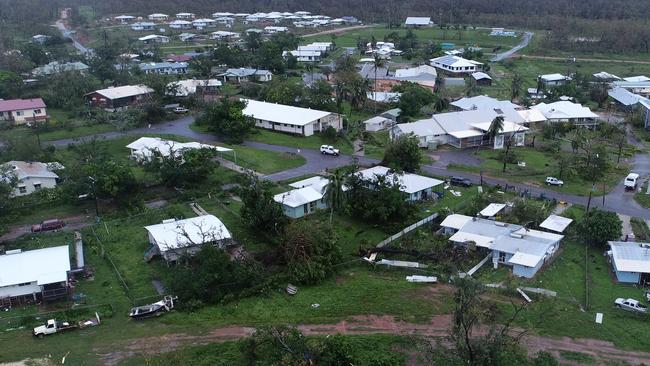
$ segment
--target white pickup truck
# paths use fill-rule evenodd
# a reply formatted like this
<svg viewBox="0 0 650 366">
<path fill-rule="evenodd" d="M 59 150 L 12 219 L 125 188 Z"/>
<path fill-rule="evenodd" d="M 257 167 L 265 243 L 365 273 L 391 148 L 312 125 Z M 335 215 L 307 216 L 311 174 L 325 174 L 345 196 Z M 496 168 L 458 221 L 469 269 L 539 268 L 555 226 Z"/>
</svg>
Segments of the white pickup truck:
<svg viewBox="0 0 650 366">
<path fill-rule="evenodd" d="M 322 145 L 320 148 L 320 150 L 321 154 L 328 155 L 338 156 L 340 151 L 332 146 L 330 145 Z"/>
<path fill-rule="evenodd" d="M 44 336 L 62 332 L 79 328 L 83 328 L 100 325 L 101 321 L 98 313 L 95 313 L 95 317 L 87 320 L 76 322 L 78 323 L 67 322 L 63 321 L 63 322 L 58 321 L 55 319 L 50 319 L 43 325 L 38 326 L 33 329 L 33 335 L 42 339 Z"/>
<path fill-rule="evenodd" d="M 625 189 L 628 190 L 636 190 L 637 186 L 637 182 L 639 178 L 639 174 L 635 173 L 629 173 L 624 182 Z"/>
</svg>

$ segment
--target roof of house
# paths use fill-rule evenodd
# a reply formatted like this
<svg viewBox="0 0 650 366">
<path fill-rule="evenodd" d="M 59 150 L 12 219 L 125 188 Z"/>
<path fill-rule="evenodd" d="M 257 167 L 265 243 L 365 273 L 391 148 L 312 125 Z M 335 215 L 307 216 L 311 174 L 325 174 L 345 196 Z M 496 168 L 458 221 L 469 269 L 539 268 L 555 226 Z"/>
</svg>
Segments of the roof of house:
<svg viewBox="0 0 650 366">
<path fill-rule="evenodd" d="M 608 93 L 609 97 L 617 101 L 625 106 L 630 106 L 635 105 L 642 100 L 647 98 L 633 93 L 626 89 L 621 87 L 615 87 L 609 90 Z"/>
<path fill-rule="evenodd" d="M 429 17 L 407 17 L 405 23 L 407 25 L 428 25 L 432 24 L 431 18 Z"/>
<path fill-rule="evenodd" d="M 621 78 L 613 74 L 607 73 L 609 72 L 601 71 L 603 72 L 594 73 L 593 76 L 599 79 L 608 80 L 620 80 Z"/>
<path fill-rule="evenodd" d="M 611 257 L 618 271 L 627 272 L 650 273 L 650 244 L 646 243 L 625 242 L 613 241 L 609 241 L 608 243 L 611 249 Z"/>
<path fill-rule="evenodd" d="M 540 226 L 542 228 L 557 232 L 563 232 L 573 221 L 572 219 L 556 215 L 551 215 L 541 223 Z"/>
<path fill-rule="evenodd" d="M 558 73 L 555 73 L 551 74 L 539 75 L 539 78 L 545 81 L 549 82 L 567 80 L 571 80 L 571 78 L 567 76 Z"/>
<path fill-rule="evenodd" d="M 472 220 L 472 217 L 464 215 L 458 214 L 451 214 L 447 216 L 446 216 L 444 220 L 441 222 L 440 226 L 442 227 L 446 227 L 458 230 L 466 223 L 471 220 Z"/>
<path fill-rule="evenodd" d="M 46 106 L 42 98 L 34 98 L 32 99 L 20 99 L 0 100 L 0 112 L 14 111 L 31 109 L 46 108 Z"/>
<path fill-rule="evenodd" d="M 25 251 L 21 251 L 20 253 L 0 255 L 0 287 L 10 286 L 25 283 L 34 282 L 38 285 L 43 285 L 67 281 L 67 272 L 71 270 L 68 245 Z"/>
<path fill-rule="evenodd" d="M 51 171 L 56 167 L 58 168 L 62 165 L 53 165 L 53 163 L 32 162 L 18 161 L 10 161 L 1 165 L 5 166 L 9 166 L 11 172 L 15 175 L 17 179 L 22 180 L 30 178 L 51 178 L 55 179 L 60 177 L 55 173 Z"/>
<path fill-rule="evenodd" d="M 443 184 L 444 182 L 440 180 L 406 172 L 399 174 L 386 167 L 380 166 L 376 166 L 374 167 L 359 171 L 355 174 L 358 174 L 365 179 L 376 179 L 377 176 L 387 176 L 390 178 L 396 177 L 400 185 L 400 191 L 410 194 Z"/>
<path fill-rule="evenodd" d="M 624 88 L 633 88 L 631 89 L 640 88 L 650 88 L 650 81 L 614 81 L 612 85 Z"/>
<path fill-rule="evenodd" d="M 403 93 L 393 92 L 380 92 L 370 91 L 372 92 L 367 92 L 367 98 L 370 100 L 380 103 L 385 103 L 398 102 L 402 94 Z"/>
<path fill-rule="evenodd" d="M 475 80 L 479 80 L 486 79 L 492 80 L 491 75 L 490 77 L 487 73 L 481 72 L 476 72 L 471 75 Z"/>
<path fill-rule="evenodd" d="M 223 223 L 216 217 L 212 215 L 204 215 L 191 218 L 147 226 L 145 228 L 158 246 L 161 252 L 165 252 L 170 250 L 217 241 L 219 241 L 232 238 L 231 234 Z"/>
<path fill-rule="evenodd" d="M 506 204 L 498 203 L 491 203 L 478 213 L 484 217 L 492 217 L 496 215 L 502 210 L 506 207 Z"/>
<path fill-rule="evenodd" d="M 528 123 L 543 122 L 547 120 L 547 119 L 541 111 L 534 109 L 528 109 L 524 110 L 517 110 L 516 112 L 522 117 L 523 121 L 522 123 Z"/>
<path fill-rule="evenodd" d="M 149 35 L 141 37 L 138 38 L 139 41 L 145 41 L 159 39 L 169 39 L 169 37 L 160 35 L 152 34 L 153 35 Z"/>
<path fill-rule="evenodd" d="M 261 120 L 294 125 L 303 126 L 328 116 L 332 114 L 332 112 L 297 107 L 279 104 L 257 101 L 249 99 L 241 99 L 247 103 L 246 108 L 242 111 L 246 115 Z"/>
<path fill-rule="evenodd" d="M 60 63 L 55 61 L 43 66 L 35 68 L 32 72 L 35 75 L 50 75 L 61 72 L 70 71 L 81 71 L 89 69 L 89 66 L 81 62 Z"/>
<path fill-rule="evenodd" d="M 307 186 L 307 187 L 295 189 L 282 193 L 278 194 L 274 196 L 274 200 L 279 203 L 293 208 L 298 207 L 319 200 L 323 198 L 323 194 L 318 191 L 311 186 Z"/>
<path fill-rule="evenodd" d="M 407 134 L 412 133 L 418 136 L 434 136 L 443 135 L 447 133 L 435 120 L 431 119 L 426 119 L 414 122 L 408 123 L 403 123 L 395 125 L 395 128 L 399 129 L 402 133 Z"/>
<path fill-rule="evenodd" d="M 433 64 L 437 63 L 451 67 L 471 67 L 479 65 L 482 65 L 482 63 L 475 61 L 466 59 L 462 57 L 454 55 L 447 55 L 432 59 L 429 61 Z"/>
<path fill-rule="evenodd" d="M 395 70 L 395 78 L 398 79 L 410 80 L 413 79 L 431 79 L 435 80 L 437 76 L 437 72 L 435 68 L 431 66 L 427 65 L 420 65 L 420 66 L 409 68 L 403 69 L 399 69 Z"/>
<path fill-rule="evenodd" d="M 94 92 L 86 94 L 87 95 L 95 93 L 99 94 L 111 100 L 116 99 L 141 95 L 152 93 L 154 90 L 144 85 L 125 85 L 127 86 L 111 87 L 104 89 L 97 90 Z"/>
<path fill-rule="evenodd" d="M 192 23 L 192 22 L 184 20 L 175 20 L 169 23 L 171 25 L 191 25 Z"/>
<path fill-rule="evenodd" d="M 189 66 L 187 62 L 151 62 L 149 63 L 141 63 L 137 66 L 143 71 L 151 70 L 166 69 L 185 69 Z"/>
<path fill-rule="evenodd" d="M 197 87 L 217 87 L 222 86 L 222 82 L 217 79 L 198 80 L 192 79 L 185 80 L 181 80 L 167 84 L 168 88 L 175 90 L 169 92 L 170 95 L 181 96 L 187 96 L 195 94 L 197 90 Z"/>
<path fill-rule="evenodd" d="M 264 75 L 273 75 L 269 70 L 262 69 L 244 68 L 229 68 L 223 73 L 217 76 L 227 76 L 244 77 Z"/>
<path fill-rule="evenodd" d="M 547 119 L 565 119 L 588 118 L 598 118 L 599 116 L 591 111 L 588 107 L 584 107 L 580 104 L 567 101 L 560 101 L 548 104 L 544 103 L 539 103 L 531 108 L 541 111 Z"/>
<path fill-rule="evenodd" d="M 372 117 L 362 122 L 366 125 L 379 125 L 384 124 L 388 122 L 392 122 L 392 120 L 388 118 L 380 116 L 374 116 L 376 117 Z"/>
<path fill-rule="evenodd" d="M 455 101 L 451 102 L 450 104 L 459 108 L 463 110 L 487 110 L 485 109 L 494 110 L 499 109 L 503 110 L 510 109 L 518 109 L 522 108 L 522 107 L 507 100 L 498 100 L 494 98 L 490 97 L 486 95 L 478 95 L 480 96 L 468 97 L 464 97 Z"/>
<path fill-rule="evenodd" d="M 643 82 L 650 81 L 650 78 L 646 76 L 632 76 L 634 77 L 629 77 L 623 78 L 624 81 L 631 82 Z"/>
<path fill-rule="evenodd" d="M 165 57 L 165 61 L 172 62 L 187 62 L 191 60 L 193 56 L 185 54 L 179 55 L 174 54 L 170 54 Z M 179 36 L 185 36 L 185 37 L 189 35 L 190 37 L 194 36 L 196 36 L 190 33 L 184 33 L 180 35 Z"/>
<path fill-rule="evenodd" d="M 298 188 L 311 187 L 317 191 L 324 194 L 327 186 L 330 182 L 329 179 L 319 176 L 313 177 L 298 181 L 289 184 L 290 187 L 300 189 Z"/>
<path fill-rule="evenodd" d="M 211 149 L 220 152 L 230 152 L 232 149 L 211 145 L 194 142 L 181 143 L 172 140 L 168 140 L 156 137 L 142 137 L 125 146 L 128 148 L 137 152 L 146 157 L 152 156 L 153 152 L 157 152 L 164 156 L 168 156 L 172 154 L 181 153 L 186 150 L 197 149 Z"/>
</svg>

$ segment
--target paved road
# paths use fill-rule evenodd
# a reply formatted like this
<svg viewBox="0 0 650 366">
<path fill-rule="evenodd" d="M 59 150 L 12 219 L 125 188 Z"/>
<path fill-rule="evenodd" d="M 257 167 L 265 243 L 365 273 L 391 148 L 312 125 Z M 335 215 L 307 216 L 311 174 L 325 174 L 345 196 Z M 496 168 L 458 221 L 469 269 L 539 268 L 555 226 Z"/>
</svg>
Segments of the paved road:
<svg viewBox="0 0 650 366">
<path fill-rule="evenodd" d="M 534 34 L 533 32 L 525 32 L 524 36 L 521 42 L 517 45 L 511 49 L 505 52 L 496 54 L 490 61 L 493 62 L 497 62 L 501 61 L 510 57 L 520 50 L 526 47 L 529 43 Z"/>
<path fill-rule="evenodd" d="M 253 148 L 280 152 L 297 153 L 306 158 L 306 164 L 299 167 L 268 175 L 263 178 L 276 182 L 311 174 L 317 174 L 326 169 L 338 167 L 349 164 L 353 161 L 353 157 L 344 155 L 337 157 L 323 156 L 317 150 L 309 149 L 300 149 L 300 153 L 297 148 L 247 141 L 243 145 Z M 194 121 L 193 116 L 187 116 L 177 120 L 155 125 L 150 128 L 143 128 L 126 131 L 109 132 L 76 139 L 67 139 L 48 142 L 59 147 L 78 142 L 86 142 L 96 139 L 109 139 L 127 135 L 168 134 L 178 135 L 204 142 L 220 142 L 219 137 L 194 131 L 189 127 Z M 605 205 L 601 196 L 592 198 L 591 207 L 598 207 L 626 215 L 639 217 L 645 219 L 650 219 L 650 210 L 644 208 L 637 204 L 633 197 L 633 192 L 624 192 L 622 181 L 605 197 Z M 450 162 L 472 165 L 477 165 L 481 161 L 472 156 L 470 151 L 449 151 L 440 153 L 440 160 L 434 164 L 422 166 L 422 170 L 429 174 L 442 177 L 454 175 L 469 179 L 477 185 L 480 181 L 479 174 L 449 170 L 446 165 Z M 513 186 L 519 191 L 528 190 L 534 196 L 539 196 L 543 193 L 546 197 L 581 205 L 587 205 L 588 197 L 571 195 L 549 189 L 544 186 L 537 186 L 521 183 L 513 183 L 501 178 L 484 177 L 483 182 L 490 185 Z M 650 175 L 650 154 L 637 154 L 631 162 L 634 171 L 638 173 L 643 177 Z M 357 157 L 359 164 L 368 166 L 379 163 L 379 160 L 365 157 Z"/>
</svg>

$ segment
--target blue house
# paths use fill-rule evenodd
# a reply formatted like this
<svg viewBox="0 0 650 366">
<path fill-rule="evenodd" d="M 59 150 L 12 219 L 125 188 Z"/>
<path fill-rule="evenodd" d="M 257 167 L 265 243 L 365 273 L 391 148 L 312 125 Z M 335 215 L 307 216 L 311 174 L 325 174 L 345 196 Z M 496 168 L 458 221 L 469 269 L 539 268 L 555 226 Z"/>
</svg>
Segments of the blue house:
<svg viewBox="0 0 650 366">
<path fill-rule="evenodd" d="M 559 248 L 563 235 L 528 229 L 521 226 L 502 222 L 479 218 L 473 218 L 463 225 L 449 240 L 458 245 L 472 245 L 491 252 L 493 265 L 496 270 L 500 264 L 512 267 L 513 275 L 526 278 L 532 278 L 544 264 L 550 261 Z"/>
<path fill-rule="evenodd" d="M 607 254 L 618 282 L 644 285 L 650 282 L 650 243 L 623 242 L 615 241 L 608 242 L 610 249 Z"/>
<path fill-rule="evenodd" d="M 327 205 L 324 201 L 324 195 L 309 185 L 307 187 L 296 189 L 290 191 L 275 195 L 274 200 L 280 204 L 281 204 L 285 215 L 291 218 L 297 219 L 308 215 L 320 209 L 326 209 Z"/>
</svg>

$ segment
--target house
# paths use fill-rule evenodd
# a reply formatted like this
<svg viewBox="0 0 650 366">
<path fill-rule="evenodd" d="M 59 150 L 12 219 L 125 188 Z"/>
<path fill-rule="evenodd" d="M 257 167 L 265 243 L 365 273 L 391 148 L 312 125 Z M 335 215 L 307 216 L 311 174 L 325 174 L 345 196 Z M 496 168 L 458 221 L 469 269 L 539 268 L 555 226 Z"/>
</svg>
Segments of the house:
<svg viewBox="0 0 650 366">
<path fill-rule="evenodd" d="M 607 73 L 609 72 L 601 71 L 603 72 L 594 73 L 593 76 L 600 81 L 605 82 L 610 82 L 618 80 L 621 80 L 621 78 L 613 74 Z"/>
<path fill-rule="evenodd" d="M 373 132 L 381 131 L 391 127 L 395 122 L 388 118 L 380 116 L 375 116 L 363 122 L 366 131 Z"/>
<path fill-rule="evenodd" d="M 252 81 L 266 82 L 271 81 L 273 75 L 270 71 L 261 69 L 245 68 L 232 68 L 227 70 L 223 73 L 217 75 L 217 77 L 223 78 L 223 82 L 232 82 L 239 83 L 243 82 Z"/>
<path fill-rule="evenodd" d="M 533 278 L 543 265 L 550 262 L 554 255 L 558 251 L 563 235 L 556 234 L 530 229 L 517 225 L 496 221 L 478 218 L 473 218 L 463 224 L 449 239 L 453 244 L 461 246 L 473 246 L 480 250 L 491 252 L 493 265 L 495 269 L 501 264 L 512 267 L 513 275 L 526 278 Z"/>
<path fill-rule="evenodd" d="M 482 70 L 482 63 L 476 61 L 465 59 L 459 56 L 447 55 L 436 58 L 430 60 L 430 64 L 435 67 L 447 73 L 452 74 L 471 74 Z"/>
<path fill-rule="evenodd" d="M 151 62 L 149 63 L 142 63 L 138 64 L 138 68 L 146 74 L 150 74 L 173 75 L 184 74 L 188 73 L 189 64 L 185 62 Z"/>
<path fill-rule="evenodd" d="M 47 76 L 57 74 L 63 72 L 75 71 L 84 74 L 89 68 L 89 66 L 81 62 L 75 62 L 61 63 L 54 61 L 43 66 L 35 68 L 31 73 L 35 76 Z"/>
<path fill-rule="evenodd" d="M 48 119 L 46 106 L 42 98 L 36 98 L 32 99 L 20 99 L 0 100 L 0 121 L 7 121 L 13 124 L 23 124 L 34 121 L 42 121 Z"/>
<path fill-rule="evenodd" d="M 135 16 L 125 15 L 119 15 L 121 16 L 116 16 L 114 19 L 118 22 L 122 24 L 129 24 L 127 23 L 133 20 L 137 18 Z"/>
<path fill-rule="evenodd" d="M 457 148 L 462 148 L 491 145 L 495 149 L 503 148 L 507 140 L 512 140 L 515 146 L 524 146 L 525 134 L 528 128 L 514 121 L 521 121 L 521 117 L 516 113 L 506 114 L 502 111 L 486 109 L 482 110 L 474 110 L 436 114 L 430 118 L 410 123 L 396 124 L 390 131 L 391 138 L 395 138 L 401 135 L 414 134 L 419 140 L 419 146 L 427 148 L 434 148 L 439 145 L 448 144 Z M 498 116 L 504 117 L 503 129 L 494 139 L 490 139 L 487 133 L 492 122 Z"/>
<path fill-rule="evenodd" d="M 648 101 L 649 99 L 639 95 L 635 94 L 624 88 L 620 87 L 614 87 L 608 91 L 608 96 L 616 102 L 618 107 L 623 110 L 628 111 L 632 110 L 637 107 L 642 100 Z"/>
<path fill-rule="evenodd" d="M 376 166 L 371 168 L 362 170 L 355 173 L 361 178 L 365 180 L 376 181 L 378 177 L 385 177 L 389 180 L 395 179 L 398 183 L 400 187 L 400 191 L 406 195 L 406 200 L 411 202 L 428 199 L 434 197 L 434 187 L 443 186 L 444 182 L 440 180 L 406 172 L 398 173 L 386 167 L 380 166 Z"/>
<path fill-rule="evenodd" d="M 154 156 L 154 154 L 159 154 L 164 157 L 172 155 L 177 156 L 181 156 L 186 150 L 207 149 L 214 150 L 218 152 L 232 152 L 232 149 L 211 145 L 203 144 L 196 142 L 192 142 L 182 143 L 155 137 L 142 137 L 125 146 L 130 150 L 130 158 L 139 162 L 145 162 L 151 160 Z"/>
<path fill-rule="evenodd" d="M 431 27 L 433 24 L 430 17 L 407 17 L 407 18 L 404 24 L 406 28 L 414 28 Z"/>
<path fill-rule="evenodd" d="M 164 60 L 167 62 L 173 62 L 177 63 L 184 62 L 190 62 L 193 57 L 189 55 L 185 54 L 182 55 L 170 54 L 166 56 Z"/>
<path fill-rule="evenodd" d="M 373 91 L 371 92 L 367 92 L 367 99 L 379 103 L 395 103 L 399 102 L 399 100 L 402 94 L 397 92 L 383 92 Z"/>
<path fill-rule="evenodd" d="M 196 28 L 205 28 L 216 27 L 217 23 L 215 20 L 206 18 L 200 18 L 202 19 L 197 19 L 192 22 L 192 25 Z"/>
<path fill-rule="evenodd" d="M 385 111 L 379 115 L 382 117 L 384 117 L 396 122 L 399 117 L 401 114 L 401 109 L 397 108 L 396 108 Z"/>
<path fill-rule="evenodd" d="M 178 35 L 179 39 L 183 42 L 189 42 L 194 40 L 197 36 L 196 34 L 192 33 L 182 33 Z"/>
<path fill-rule="evenodd" d="M 263 102 L 247 99 L 243 99 L 247 104 L 246 108 L 242 111 L 244 115 L 254 118 L 257 127 L 282 132 L 306 136 L 310 136 L 317 132 L 321 132 L 330 127 L 338 131 L 342 129 L 342 122 L 340 116 L 335 113 L 272 103 Z"/>
<path fill-rule="evenodd" d="M 173 29 L 191 29 L 193 25 L 193 23 L 189 21 L 183 20 L 175 20 L 169 23 L 169 27 Z"/>
<path fill-rule="evenodd" d="M 231 244 L 233 239 L 231 234 L 223 223 L 216 217 L 212 215 L 201 216 L 180 220 L 173 219 L 165 220 L 161 223 L 144 227 L 147 231 L 151 249 L 162 256 L 168 262 L 175 262 L 184 256 L 191 256 L 200 250 L 203 245 L 212 245 L 223 248 Z"/>
<path fill-rule="evenodd" d="M 167 94 L 179 97 L 185 97 L 196 94 L 198 92 L 202 92 L 208 94 L 213 94 L 222 86 L 222 82 L 216 79 L 197 80 L 193 79 L 189 79 L 185 80 L 181 80 L 169 83 L 167 86 L 168 90 Z"/>
<path fill-rule="evenodd" d="M 149 44 L 162 43 L 160 44 L 169 43 L 170 41 L 170 37 L 158 35 L 152 34 L 154 35 L 148 35 L 143 37 L 139 37 L 138 40 L 139 41 L 145 44 Z"/>
<path fill-rule="evenodd" d="M 559 86 L 563 85 L 572 80 L 571 78 L 558 73 L 553 74 L 539 75 L 538 78 L 538 82 L 546 88 Z"/>
<path fill-rule="evenodd" d="M 34 302 L 68 297 L 68 273 L 71 269 L 68 245 L 54 247 L 24 251 L 20 249 L 10 250 L 0 256 L 0 299 L 7 299 L 21 303 L 25 301 Z"/>
<path fill-rule="evenodd" d="M 211 39 L 223 40 L 227 40 L 238 39 L 240 34 L 236 33 L 227 31 L 216 31 L 211 33 Z"/>
<path fill-rule="evenodd" d="M 320 209 L 326 209 L 327 205 L 324 201 L 324 194 L 309 186 L 306 187 L 294 189 L 287 192 L 281 193 L 274 196 L 274 201 L 282 205 L 283 211 L 285 215 L 291 218 L 299 218 L 310 214 Z"/>
<path fill-rule="evenodd" d="M 650 126 L 650 101 L 644 100 L 643 99 L 640 103 L 640 107 L 641 107 L 644 124 L 644 127 L 649 130 Z"/>
<path fill-rule="evenodd" d="M 50 37 L 50 36 L 39 34 L 32 36 L 32 42 L 37 44 L 44 45 Z"/>
<path fill-rule="evenodd" d="M 178 19 L 193 19 L 195 18 L 195 14 L 194 13 L 183 12 L 175 14 L 175 17 Z"/>
<path fill-rule="evenodd" d="M 464 97 L 450 103 L 450 105 L 460 110 L 468 111 L 471 110 L 518 110 L 524 108 L 507 100 L 500 100 L 484 95 L 478 95 L 480 96 L 468 97 Z"/>
<path fill-rule="evenodd" d="M 505 31 L 505 29 L 503 28 L 492 28 L 490 35 L 491 36 L 510 37 L 516 37 L 516 32 L 512 31 Z"/>
<path fill-rule="evenodd" d="M 471 76 L 474 80 L 478 86 L 491 86 L 492 84 L 492 79 L 487 73 L 481 72 L 476 72 L 472 74 L 471 75 Z"/>
<path fill-rule="evenodd" d="M 288 184 L 289 186 L 296 189 L 308 187 L 311 187 L 322 194 L 325 194 L 327 187 L 330 183 L 329 179 L 325 178 L 321 176 L 316 176 L 308 178 Z"/>
<path fill-rule="evenodd" d="M 527 96 L 532 100 L 542 100 L 546 98 L 546 96 L 544 92 L 544 89 L 532 88 L 527 88 Z"/>
<path fill-rule="evenodd" d="M 214 18 L 225 17 L 230 17 L 234 16 L 241 17 L 245 17 L 251 14 L 245 13 L 234 14 L 230 12 L 216 12 L 212 14 L 213 19 Z"/>
<path fill-rule="evenodd" d="M 388 79 L 400 81 L 406 81 L 416 83 L 424 87 L 434 89 L 437 78 L 437 72 L 435 68 L 431 66 L 427 65 L 421 65 L 419 66 L 410 68 L 402 69 L 397 69 L 395 72 L 394 77 Z"/>
<path fill-rule="evenodd" d="M 131 29 L 135 31 L 153 31 L 155 28 L 155 23 L 147 22 L 138 22 L 131 25 Z"/>
<path fill-rule="evenodd" d="M 623 78 L 623 81 L 634 83 L 641 82 L 645 82 L 650 81 L 650 78 L 646 76 L 633 76 L 631 77 L 627 77 Z"/>
<path fill-rule="evenodd" d="M 148 15 L 148 19 L 152 21 L 164 21 L 168 20 L 169 16 L 165 14 L 159 13 L 156 13 Z"/>
<path fill-rule="evenodd" d="M 215 20 L 217 24 L 223 25 L 229 28 L 230 27 L 234 24 L 235 20 L 234 18 L 230 17 L 219 17 L 215 19 Z"/>
<path fill-rule="evenodd" d="M 559 101 L 551 104 L 541 103 L 534 106 L 531 108 L 538 110 L 546 117 L 547 121 L 551 123 L 568 122 L 578 126 L 585 126 L 589 127 L 597 125 L 599 116 L 591 111 L 588 107 L 584 107 L 580 104 L 567 101 Z"/>
<path fill-rule="evenodd" d="M 462 227 L 464 225 L 469 221 L 473 220 L 473 217 L 459 214 L 451 214 L 447 215 L 440 225 L 441 229 L 441 234 L 446 235 L 452 235 L 459 231 Z"/>
<path fill-rule="evenodd" d="M 264 28 L 264 31 L 265 33 L 270 35 L 278 33 L 284 33 L 288 32 L 288 28 L 287 27 L 275 26 L 268 26 Z"/>
<path fill-rule="evenodd" d="M 645 286 L 650 282 L 650 244 L 645 243 L 609 241 L 610 250 L 607 253 L 610 262 L 615 275 L 618 282 L 634 284 Z"/>
<path fill-rule="evenodd" d="M 296 58 L 298 62 L 320 62 L 322 57 L 322 52 L 318 51 L 300 50 L 295 50 L 291 51 L 283 51 L 282 56 L 286 61 L 290 55 Z"/>
<path fill-rule="evenodd" d="M 4 177 L 0 176 L 0 179 L 13 178 L 17 179 L 17 185 L 11 195 L 15 197 L 28 195 L 36 191 L 43 189 L 56 187 L 59 177 L 53 170 L 59 170 L 63 168 L 62 164 L 55 163 L 27 162 L 23 161 L 9 161 L 1 166 L 5 169 L 0 170 L 0 173 L 9 174 L 11 177 Z"/>
<path fill-rule="evenodd" d="M 650 81 L 616 81 L 612 83 L 614 87 L 620 87 L 625 89 L 635 94 L 637 94 L 650 99 Z"/>
<path fill-rule="evenodd" d="M 115 110 L 128 107 L 148 99 L 152 92 L 154 90 L 144 85 L 125 85 L 127 86 L 113 87 L 99 90 L 86 94 L 84 97 L 89 106 L 102 108 L 110 110 Z"/>
</svg>

